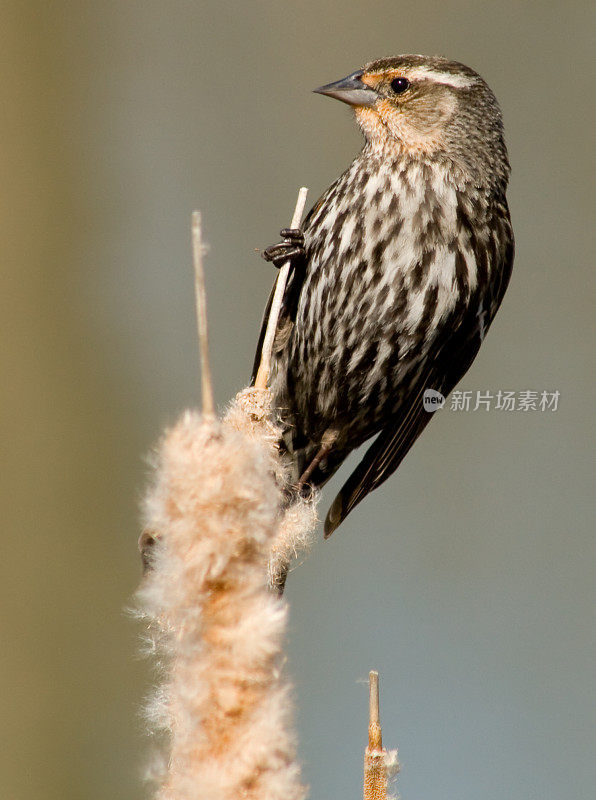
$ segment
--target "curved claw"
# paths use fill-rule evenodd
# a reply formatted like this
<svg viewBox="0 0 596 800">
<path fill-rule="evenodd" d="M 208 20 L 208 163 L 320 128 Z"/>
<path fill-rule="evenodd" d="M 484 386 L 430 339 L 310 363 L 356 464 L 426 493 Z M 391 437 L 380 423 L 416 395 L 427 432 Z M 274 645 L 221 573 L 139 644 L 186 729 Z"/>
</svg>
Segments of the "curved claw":
<svg viewBox="0 0 596 800">
<path fill-rule="evenodd" d="M 297 245 L 290 242 L 283 242 L 266 248 L 261 254 L 264 259 L 271 262 L 278 268 L 282 266 L 286 261 L 295 259 L 304 256 L 305 252 L 303 246 Z"/>
<path fill-rule="evenodd" d="M 296 228 L 285 228 L 280 231 L 280 235 L 283 239 L 291 241 L 294 244 L 300 245 L 304 246 L 304 234 L 300 229 Z"/>
</svg>

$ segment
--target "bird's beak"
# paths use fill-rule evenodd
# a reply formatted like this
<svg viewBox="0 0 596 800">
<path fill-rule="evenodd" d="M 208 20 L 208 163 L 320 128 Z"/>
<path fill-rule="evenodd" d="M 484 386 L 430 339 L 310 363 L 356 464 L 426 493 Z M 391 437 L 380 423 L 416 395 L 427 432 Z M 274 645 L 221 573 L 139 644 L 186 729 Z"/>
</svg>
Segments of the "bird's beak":
<svg viewBox="0 0 596 800">
<path fill-rule="evenodd" d="M 357 71 L 340 80 L 320 87 L 314 90 L 314 92 L 332 97 L 353 106 L 373 106 L 378 97 L 377 93 L 361 81 L 362 71 Z"/>
</svg>

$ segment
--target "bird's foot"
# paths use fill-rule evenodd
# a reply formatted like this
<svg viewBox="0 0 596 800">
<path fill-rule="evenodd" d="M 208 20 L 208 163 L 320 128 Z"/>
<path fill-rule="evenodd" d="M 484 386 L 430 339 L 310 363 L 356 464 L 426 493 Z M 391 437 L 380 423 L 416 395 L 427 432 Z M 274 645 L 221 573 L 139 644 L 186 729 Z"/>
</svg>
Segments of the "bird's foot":
<svg viewBox="0 0 596 800">
<path fill-rule="evenodd" d="M 321 445 L 315 456 L 306 468 L 300 477 L 297 486 L 297 490 L 304 498 L 308 498 L 312 492 L 312 487 L 309 487 L 308 482 L 314 471 L 319 467 L 327 463 L 327 458 L 338 438 L 338 432 L 334 430 L 327 430 L 322 437 Z"/>
<path fill-rule="evenodd" d="M 300 229 L 289 228 L 285 228 L 280 231 L 283 241 L 267 248 L 262 252 L 262 257 L 266 260 L 272 262 L 276 268 L 280 268 L 288 261 L 293 263 L 305 257 L 304 236 Z"/>
</svg>

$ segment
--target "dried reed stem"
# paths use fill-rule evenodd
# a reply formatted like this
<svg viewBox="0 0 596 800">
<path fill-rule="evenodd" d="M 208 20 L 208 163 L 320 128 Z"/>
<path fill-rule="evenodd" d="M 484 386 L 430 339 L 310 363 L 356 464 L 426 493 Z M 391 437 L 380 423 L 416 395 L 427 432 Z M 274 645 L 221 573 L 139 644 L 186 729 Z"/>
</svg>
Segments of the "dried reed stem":
<svg viewBox="0 0 596 800">
<path fill-rule="evenodd" d="M 291 265 L 290 260 L 281 267 L 276 282 L 274 295 L 271 306 L 265 335 L 262 348 L 261 361 L 254 384 L 255 388 L 262 389 L 266 388 L 270 372 L 272 351 L 278 320 L 282 305 L 285 288 Z M 299 190 L 297 201 L 291 223 L 291 228 L 299 228 L 302 219 L 308 190 L 305 186 Z"/>
<path fill-rule="evenodd" d="M 364 785 L 363 796 L 364 800 L 387 800 L 387 791 L 388 779 L 399 770 L 397 758 L 397 750 L 386 751 L 382 745 L 382 734 L 380 722 L 379 699 L 379 676 L 377 671 L 370 671 L 369 676 L 369 712 L 368 745 L 365 751 L 364 766 Z"/>
<path fill-rule="evenodd" d="M 202 408 L 205 417 L 215 417 L 215 408 L 210 367 L 208 347 L 208 334 L 205 279 L 203 265 L 203 256 L 205 249 L 202 239 L 202 223 L 200 211 L 193 211 L 192 218 L 193 264 L 194 265 L 196 313 L 201 367 Z"/>
<path fill-rule="evenodd" d="M 284 588 L 287 575 L 292 561 L 309 548 L 317 521 L 316 508 L 318 494 L 313 494 L 309 499 L 295 498 L 291 505 L 286 507 L 280 523 L 278 534 L 272 546 L 268 570 L 270 587 L 275 589 L 281 594 Z M 283 265 L 278 274 L 261 353 L 261 360 L 253 388 L 247 390 L 238 397 L 244 397 L 240 401 L 254 406 L 260 403 L 258 392 L 267 391 L 267 385 L 270 375 L 272 351 L 285 289 L 291 265 L 289 261 Z M 301 223 L 308 191 L 307 187 L 300 187 L 291 224 L 291 228 L 298 228 Z M 284 487 L 289 484 L 289 475 L 285 473 L 277 457 L 277 476 L 280 483 Z M 281 435 L 281 430 L 276 428 L 270 439 L 272 446 L 276 447 Z M 264 402 L 269 404 L 268 420 L 270 416 L 271 395 L 267 394 Z"/>
</svg>

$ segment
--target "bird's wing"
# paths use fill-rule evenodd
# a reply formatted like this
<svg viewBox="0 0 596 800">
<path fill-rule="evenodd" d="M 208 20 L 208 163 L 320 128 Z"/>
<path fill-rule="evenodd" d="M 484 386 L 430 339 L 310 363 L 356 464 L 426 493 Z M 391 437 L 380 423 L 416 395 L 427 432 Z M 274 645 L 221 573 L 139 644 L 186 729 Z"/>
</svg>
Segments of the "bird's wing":
<svg viewBox="0 0 596 800">
<path fill-rule="evenodd" d="M 500 305 L 511 275 L 514 255 L 514 239 L 506 201 L 503 197 L 495 211 L 495 221 L 501 228 L 498 251 L 494 253 L 496 273 L 492 285 L 477 288 L 478 295 L 467 304 L 455 308 L 445 328 L 452 332 L 429 359 L 430 367 L 424 372 L 394 421 L 381 431 L 333 502 L 325 521 L 325 538 L 329 537 L 357 504 L 370 492 L 379 486 L 395 471 L 433 415 L 423 409 L 424 388 L 435 388 L 447 396 L 469 368 Z M 482 246 L 474 239 L 476 260 L 487 262 L 487 254 L 481 251 Z M 488 289 L 486 303 L 479 303 L 482 289 Z"/>
<path fill-rule="evenodd" d="M 423 396 L 425 388 L 434 389 L 447 395 L 470 367 L 480 347 L 484 334 L 484 329 L 479 323 L 476 303 L 472 302 L 467 308 L 463 303 L 454 309 L 446 326 L 451 333 L 426 359 L 427 365 L 399 409 L 398 416 L 379 434 L 333 502 L 325 521 L 325 538 L 329 537 L 358 503 L 368 494 L 384 482 L 397 468 L 434 414 L 424 409 Z M 482 325 L 488 328 L 490 319 Z"/>
<path fill-rule="evenodd" d="M 377 488 L 394 472 L 432 417 L 432 413 L 424 410 L 423 399 L 424 389 L 432 385 L 433 375 L 427 371 L 417 383 L 417 386 L 408 399 L 407 406 L 403 408 L 400 417 L 383 430 L 366 452 L 362 460 L 344 485 L 331 506 L 325 520 L 324 530 L 325 538 L 329 537 L 358 503 L 370 492 Z"/>
</svg>

